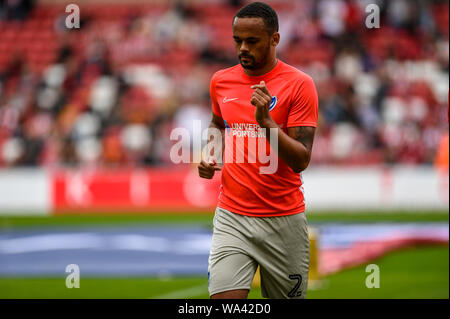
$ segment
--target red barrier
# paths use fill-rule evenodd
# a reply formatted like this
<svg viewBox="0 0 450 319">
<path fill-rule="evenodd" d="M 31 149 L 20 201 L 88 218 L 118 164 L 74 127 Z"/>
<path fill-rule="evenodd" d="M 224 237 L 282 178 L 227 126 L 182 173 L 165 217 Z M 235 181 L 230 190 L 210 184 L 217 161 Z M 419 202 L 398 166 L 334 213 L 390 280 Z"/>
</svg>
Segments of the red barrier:
<svg viewBox="0 0 450 319">
<path fill-rule="evenodd" d="M 53 211 L 55 214 L 70 213 L 104 212 L 104 213 L 121 212 L 159 212 L 163 211 L 180 212 L 189 211 L 212 212 L 217 203 L 220 185 L 220 174 L 216 174 L 212 180 L 206 180 L 199 177 L 196 168 L 181 169 L 109 170 L 57 171 L 53 173 L 52 182 Z"/>
</svg>

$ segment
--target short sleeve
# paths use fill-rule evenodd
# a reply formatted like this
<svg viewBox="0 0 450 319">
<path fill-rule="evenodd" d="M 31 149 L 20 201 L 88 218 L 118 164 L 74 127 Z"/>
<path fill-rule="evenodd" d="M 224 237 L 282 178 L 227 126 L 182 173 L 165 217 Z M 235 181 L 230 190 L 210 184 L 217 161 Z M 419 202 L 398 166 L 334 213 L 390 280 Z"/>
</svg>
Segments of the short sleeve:
<svg viewBox="0 0 450 319">
<path fill-rule="evenodd" d="M 211 80 L 210 87 L 210 95 L 212 103 L 212 110 L 215 115 L 221 117 L 222 119 L 222 116 L 219 104 L 218 104 L 216 96 L 216 75 L 214 75 Z"/>
<path fill-rule="evenodd" d="M 299 79 L 293 90 L 290 110 L 288 116 L 287 123 L 287 127 L 304 126 L 310 126 L 315 127 L 317 126 L 318 112 L 318 97 L 315 85 L 311 77 L 305 75 L 303 79 Z"/>
</svg>

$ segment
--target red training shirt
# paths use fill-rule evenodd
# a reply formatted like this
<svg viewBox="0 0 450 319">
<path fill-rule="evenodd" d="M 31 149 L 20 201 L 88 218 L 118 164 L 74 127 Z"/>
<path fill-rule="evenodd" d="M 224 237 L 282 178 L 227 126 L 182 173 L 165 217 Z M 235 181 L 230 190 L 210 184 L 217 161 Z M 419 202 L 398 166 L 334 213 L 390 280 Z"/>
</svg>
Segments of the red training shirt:
<svg viewBox="0 0 450 319">
<path fill-rule="evenodd" d="M 276 171 L 271 174 L 261 174 L 260 167 L 267 167 L 270 163 L 262 161 L 258 155 L 259 145 L 265 145 L 268 155 L 270 147 L 268 140 L 261 133 L 261 129 L 255 119 L 255 108 L 250 101 L 254 91 L 251 86 L 264 81 L 272 97 L 270 115 L 286 134 L 288 127 L 303 126 L 309 126 L 316 127 L 318 115 L 318 98 L 316 89 L 311 77 L 278 59 L 276 66 L 267 74 L 260 76 L 247 76 L 240 64 L 233 67 L 216 72 L 212 78 L 210 88 L 212 103 L 212 109 L 215 115 L 223 119 L 226 127 L 224 161 L 218 206 L 238 214 L 263 217 L 289 215 L 304 212 L 305 208 L 301 175 L 293 171 L 282 159 L 275 156 L 278 165 Z"/>
</svg>

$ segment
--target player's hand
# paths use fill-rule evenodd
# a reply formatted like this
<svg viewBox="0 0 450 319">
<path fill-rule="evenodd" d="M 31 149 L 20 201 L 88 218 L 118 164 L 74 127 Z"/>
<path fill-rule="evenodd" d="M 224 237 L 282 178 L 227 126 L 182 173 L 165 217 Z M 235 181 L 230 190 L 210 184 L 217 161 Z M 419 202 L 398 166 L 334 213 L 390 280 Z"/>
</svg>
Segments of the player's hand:
<svg viewBox="0 0 450 319">
<path fill-rule="evenodd" d="M 207 160 L 202 160 L 198 166 L 198 170 L 200 178 L 211 179 L 214 175 L 215 171 L 220 171 L 221 167 L 218 165 L 214 159 L 211 159 Z"/>
<path fill-rule="evenodd" d="M 261 127 L 264 127 L 264 123 L 271 119 L 269 108 L 271 103 L 272 97 L 267 88 L 264 81 L 261 81 L 260 84 L 254 85 L 250 87 L 255 90 L 251 99 L 251 103 L 256 107 L 255 114 L 255 118 L 258 123 Z"/>
</svg>

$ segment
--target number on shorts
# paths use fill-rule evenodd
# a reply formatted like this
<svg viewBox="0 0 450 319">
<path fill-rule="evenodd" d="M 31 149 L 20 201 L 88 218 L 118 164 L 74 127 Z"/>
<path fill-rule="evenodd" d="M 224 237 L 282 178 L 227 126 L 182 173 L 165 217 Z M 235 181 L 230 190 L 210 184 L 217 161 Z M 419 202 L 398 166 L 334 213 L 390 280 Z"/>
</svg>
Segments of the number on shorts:
<svg viewBox="0 0 450 319">
<path fill-rule="evenodd" d="M 301 290 L 299 291 L 298 291 L 300 286 L 302 282 L 302 276 L 299 274 L 292 274 L 288 276 L 290 277 L 289 278 L 293 280 L 297 280 L 297 282 L 293 289 L 289 292 L 288 296 L 292 298 L 293 297 L 297 296 L 301 296 L 302 292 Z"/>
</svg>

